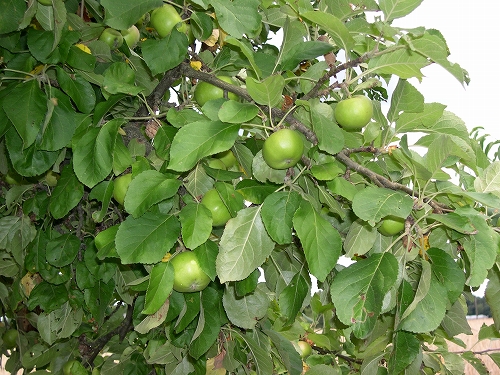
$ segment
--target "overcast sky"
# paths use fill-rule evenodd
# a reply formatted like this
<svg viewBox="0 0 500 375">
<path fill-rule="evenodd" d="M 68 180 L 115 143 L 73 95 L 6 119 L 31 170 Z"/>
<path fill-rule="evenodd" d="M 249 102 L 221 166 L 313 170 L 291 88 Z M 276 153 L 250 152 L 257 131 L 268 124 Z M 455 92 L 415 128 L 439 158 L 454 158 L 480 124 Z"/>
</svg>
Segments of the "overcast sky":
<svg viewBox="0 0 500 375">
<path fill-rule="evenodd" d="M 452 62 L 458 63 L 469 72 L 471 81 L 469 86 L 462 87 L 455 78 L 438 66 L 431 66 L 422 70 L 425 76 L 420 85 L 417 81 L 412 81 L 424 96 L 427 102 L 438 102 L 448 105 L 447 109 L 462 118 L 469 129 L 479 126 L 483 127 L 486 133 L 492 135 L 491 140 L 500 139 L 500 75 L 499 70 L 500 60 L 500 0 L 476 0 L 472 2 L 468 0 L 424 0 L 422 4 L 411 14 L 394 22 L 395 26 L 414 27 L 421 26 L 440 30 L 447 41 L 451 54 L 449 58 Z"/>
</svg>

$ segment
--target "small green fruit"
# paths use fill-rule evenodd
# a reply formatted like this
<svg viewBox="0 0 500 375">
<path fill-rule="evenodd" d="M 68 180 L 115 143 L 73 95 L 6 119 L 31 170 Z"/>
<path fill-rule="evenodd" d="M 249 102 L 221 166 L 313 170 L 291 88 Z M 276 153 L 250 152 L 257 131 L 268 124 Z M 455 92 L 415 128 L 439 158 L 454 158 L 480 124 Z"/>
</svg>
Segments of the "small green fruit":
<svg viewBox="0 0 500 375">
<path fill-rule="evenodd" d="M 301 159 L 304 148 L 304 144 L 301 136 L 297 131 L 286 128 L 285 129 L 281 129 L 275 132 L 265 140 L 262 150 L 262 156 L 265 162 L 273 169 L 286 169 L 294 166 Z"/>
<path fill-rule="evenodd" d="M 129 173 L 118 177 L 114 180 L 113 195 L 114 199 L 121 205 L 125 204 L 124 203 L 125 196 L 131 181 L 132 181 L 132 175 L 133 174 Z"/>
<path fill-rule="evenodd" d="M 207 82 L 201 81 L 196 86 L 194 92 L 194 98 L 197 103 L 201 107 L 207 102 L 211 100 L 219 99 L 224 97 L 224 90 Z M 227 76 L 216 76 L 221 80 L 227 83 L 233 84 L 234 83 L 231 77 Z M 228 92 L 228 99 L 233 100 L 238 100 L 238 96 L 234 93 Z"/>
<path fill-rule="evenodd" d="M 386 217 L 382 220 L 382 224 L 378 227 L 378 231 L 385 236 L 392 236 L 399 233 L 403 230 L 404 230 L 405 224 L 405 220 L 401 218 L 394 216 L 391 215 Z"/>
<path fill-rule="evenodd" d="M 9 329 L 2 335 L 3 345 L 6 349 L 12 349 L 16 347 L 17 346 L 18 332 L 16 329 L 10 328 L 12 329 Z"/>
<path fill-rule="evenodd" d="M 121 33 L 129 48 L 134 48 L 137 44 L 140 38 L 140 33 L 138 28 L 134 25 L 131 26 L 131 27 L 126 30 L 122 30 Z"/>
<path fill-rule="evenodd" d="M 123 38 L 122 34 L 118 31 L 114 29 L 110 28 L 106 28 L 102 33 L 98 39 L 108 44 L 111 49 L 117 49 L 121 47 L 123 43 Z"/>
<path fill-rule="evenodd" d="M 210 278 L 202 269 L 199 263 L 199 261 L 195 253 L 191 251 L 185 251 L 173 257 L 170 261 L 174 269 L 174 280 L 173 289 L 182 293 L 197 292 L 205 289 L 210 282 Z"/>
<path fill-rule="evenodd" d="M 370 99 L 362 95 L 357 95 L 345 100 L 340 101 L 335 108 L 334 115 L 337 122 L 344 129 L 348 131 L 358 131 L 360 130 L 369 123 L 373 115 L 373 106 Z"/>
<path fill-rule="evenodd" d="M 299 350 L 297 350 L 303 359 L 308 357 L 312 352 L 312 348 L 310 344 L 307 342 L 302 340 L 297 342 L 297 346 Z"/>
<path fill-rule="evenodd" d="M 237 164 L 237 160 L 234 154 L 231 150 L 228 150 L 214 155 L 214 157 L 218 159 L 224 163 L 227 169 L 231 168 Z"/>
<path fill-rule="evenodd" d="M 152 11 L 150 18 L 150 24 L 157 32 L 160 37 L 163 38 L 170 34 L 174 27 L 183 22 L 182 18 L 180 16 L 172 5 L 168 4 L 164 4 L 163 6 L 156 9 Z M 186 28 L 181 26 L 179 26 L 179 32 L 183 32 Z"/>
<path fill-rule="evenodd" d="M 212 217 L 212 225 L 215 227 L 225 225 L 227 221 L 232 217 L 228 209 L 222 200 L 217 190 L 215 189 L 211 189 L 202 197 L 201 203 L 211 211 Z"/>
</svg>

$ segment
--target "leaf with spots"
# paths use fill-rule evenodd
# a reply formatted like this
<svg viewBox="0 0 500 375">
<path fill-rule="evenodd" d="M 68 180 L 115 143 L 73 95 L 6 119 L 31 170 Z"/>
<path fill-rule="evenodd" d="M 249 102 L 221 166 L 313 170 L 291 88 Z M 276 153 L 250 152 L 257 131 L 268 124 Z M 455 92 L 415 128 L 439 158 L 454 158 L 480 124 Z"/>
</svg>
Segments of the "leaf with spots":
<svg viewBox="0 0 500 375">
<path fill-rule="evenodd" d="M 397 280 L 399 268 L 397 259 L 391 253 L 379 253 L 357 262 L 339 272 L 336 276 L 331 286 L 331 294 L 332 300 L 335 305 L 338 317 L 342 323 L 351 326 L 356 337 L 360 338 L 364 338 L 371 332 L 374 327 L 382 308 L 385 295 L 394 287 Z"/>
</svg>

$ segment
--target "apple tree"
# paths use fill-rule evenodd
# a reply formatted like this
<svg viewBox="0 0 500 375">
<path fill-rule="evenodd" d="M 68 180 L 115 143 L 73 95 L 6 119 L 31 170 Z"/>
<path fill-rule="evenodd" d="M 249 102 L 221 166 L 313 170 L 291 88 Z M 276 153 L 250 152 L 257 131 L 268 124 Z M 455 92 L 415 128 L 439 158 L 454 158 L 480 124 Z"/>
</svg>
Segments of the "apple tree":
<svg viewBox="0 0 500 375">
<path fill-rule="evenodd" d="M 463 122 L 440 103 L 428 103 L 410 79 L 423 80 L 426 66 L 436 63 L 457 80 L 457 90 L 468 83 L 467 71 L 450 60 L 445 37 L 436 29 L 395 27 L 393 21 L 412 12 L 422 0 L 230 0 L 121 0 L 0 0 L 0 258 L 0 342 L 6 370 L 58 374 L 415 374 L 460 374 L 468 361 L 483 375 L 487 371 L 478 352 L 449 352 L 448 342 L 462 343 L 457 335 L 471 332 L 466 319 L 466 299 L 488 278 L 486 296 L 495 324 L 481 328 L 479 339 L 498 337 L 500 326 L 500 276 L 498 214 L 500 207 L 500 163 L 477 129 L 471 133 Z M 496 363 L 500 365 L 500 353 L 487 352 Z"/>
</svg>

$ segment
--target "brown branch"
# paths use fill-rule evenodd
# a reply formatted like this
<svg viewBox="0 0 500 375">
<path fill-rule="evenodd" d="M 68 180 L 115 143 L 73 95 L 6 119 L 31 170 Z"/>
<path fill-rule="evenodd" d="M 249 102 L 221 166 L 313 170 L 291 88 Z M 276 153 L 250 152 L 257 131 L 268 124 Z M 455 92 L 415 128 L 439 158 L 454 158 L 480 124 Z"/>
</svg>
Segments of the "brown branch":
<svg viewBox="0 0 500 375">
<path fill-rule="evenodd" d="M 358 150 L 351 150 L 345 149 L 335 155 L 335 158 L 351 169 L 370 179 L 375 185 L 393 190 L 397 190 L 402 191 L 413 197 L 419 198 L 420 194 L 409 187 L 399 183 L 394 182 L 381 175 L 378 174 L 352 160 L 349 155 Z M 424 202 L 429 204 L 433 208 L 436 213 L 442 213 L 445 211 L 451 211 L 451 209 L 445 205 L 428 198 L 424 198 Z M 359 150 L 369 152 L 379 151 L 372 147 L 368 148 L 363 148 Z"/>
<path fill-rule="evenodd" d="M 93 366 L 93 362 L 98 355 L 112 338 L 118 334 L 120 341 L 123 341 L 127 333 L 133 330 L 132 320 L 135 303 L 135 298 L 134 301 L 128 306 L 126 315 L 124 319 L 121 324 L 103 336 L 99 337 L 98 339 L 93 342 L 88 342 L 84 336 L 81 337 L 82 345 L 91 350 L 89 352 L 87 355 L 82 355 L 82 362 L 85 367 L 89 367 Z"/>
<path fill-rule="evenodd" d="M 467 350 L 457 351 L 453 351 L 449 353 L 460 354 L 471 353 L 475 355 L 480 355 L 487 354 L 493 352 L 500 352 L 500 348 L 489 348 L 491 349 L 487 349 L 476 351 Z"/>
<path fill-rule="evenodd" d="M 328 350 L 317 346 L 316 345 L 312 345 L 312 349 L 316 350 L 319 353 L 324 355 L 327 354 L 333 355 L 349 363 L 353 363 L 362 364 L 362 360 L 358 359 L 355 359 L 337 352 Z"/>
<path fill-rule="evenodd" d="M 353 60 L 348 61 L 339 65 L 330 68 L 330 69 L 324 76 L 320 78 L 312 89 L 301 98 L 301 100 L 308 100 L 312 98 L 317 96 L 321 88 L 330 78 L 335 76 L 342 71 L 346 70 L 346 69 L 355 67 L 366 61 L 372 57 L 372 52 L 368 52 L 357 58 Z"/>
</svg>

